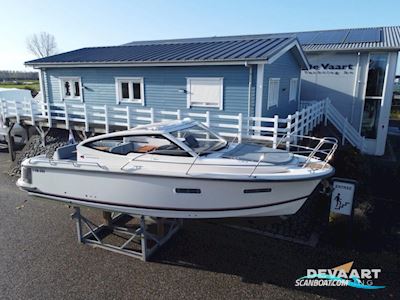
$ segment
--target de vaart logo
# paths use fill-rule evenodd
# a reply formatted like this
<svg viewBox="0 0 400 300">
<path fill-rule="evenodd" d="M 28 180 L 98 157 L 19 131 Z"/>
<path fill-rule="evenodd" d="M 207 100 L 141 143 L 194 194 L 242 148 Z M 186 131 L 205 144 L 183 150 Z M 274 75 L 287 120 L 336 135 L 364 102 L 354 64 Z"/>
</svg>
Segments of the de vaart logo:
<svg viewBox="0 0 400 300">
<path fill-rule="evenodd" d="M 355 288 L 372 290 L 375 289 L 382 289 L 386 286 L 374 285 L 374 281 L 378 279 L 381 269 L 352 269 L 353 262 L 348 262 L 348 263 L 329 269 L 307 269 L 307 275 L 296 279 L 295 286 L 300 287 L 343 287 L 345 286 Z"/>
<path fill-rule="evenodd" d="M 314 65 L 310 64 L 310 70 L 353 70 L 353 64 L 334 64 L 326 63 L 322 63 L 319 65 Z"/>
</svg>

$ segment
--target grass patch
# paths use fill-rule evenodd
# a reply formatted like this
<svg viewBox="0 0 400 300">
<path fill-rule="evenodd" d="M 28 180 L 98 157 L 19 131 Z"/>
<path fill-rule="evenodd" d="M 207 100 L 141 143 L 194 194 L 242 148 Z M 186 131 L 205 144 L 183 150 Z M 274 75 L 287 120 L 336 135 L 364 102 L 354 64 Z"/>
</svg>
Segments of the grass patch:
<svg viewBox="0 0 400 300">
<path fill-rule="evenodd" d="M 12 82 L 0 82 L 0 88 L 9 88 L 26 89 L 31 91 L 33 96 L 37 94 L 40 90 L 40 85 L 38 80 L 27 81 L 29 82 L 32 82 L 32 84 L 24 84 L 23 81 L 17 82 L 18 83 Z"/>
</svg>

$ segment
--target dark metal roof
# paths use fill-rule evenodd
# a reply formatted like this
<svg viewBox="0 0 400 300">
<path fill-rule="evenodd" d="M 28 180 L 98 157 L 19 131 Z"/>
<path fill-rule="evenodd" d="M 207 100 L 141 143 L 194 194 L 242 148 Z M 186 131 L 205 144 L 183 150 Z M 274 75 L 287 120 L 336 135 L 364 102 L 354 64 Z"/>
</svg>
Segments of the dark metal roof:
<svg viewBox="0 0 400 300">
<path fill-rule="evenodd" d="M 128 63 L 142 64 L 157 63 L 180 63 L 203 62 L 223 62 L 254 61 L 267 60 L 290 44 L 296 42 L 296 38 L 289 36 L 280 37 L 270 35 L 257 38 L 233 38 L 221 40 L 217 39 L 213 39 L 193 41 L 192 38 L 186 41 L 182 39 L 179 43 L 166 41 L 134 43 L 120 46 L 88 48 L 85 48 L 26 62 L 27 65 L 63 64 L 104 63 L 115 63 L 119 64 Z"/>
<path fill-rule="evenodd" d="M 212 37 L 200 38 L 167 40 L 131 42 L 125 45 L 136 45 L 158 43 L 180 43 L 183 41 L 190 42 L 213 41 L 224 41 L 232 39 L 256 39 L 270 37 L 296 37 L 302 46 L 304 51 L 343 50 L 366 50 L 375 49 L 400 50 L 400 26 L 391 26 L 389 27 L 381 27 L 359 28 L 331 30 L 327 30 L 300 32 L 296 32 L 273 34 L 244 35 L 240 36 Z"/>
<path fill-rule="evenodd" d="M 390 27 L 381 27 L 317 31 L 251 35 L 216 37 L 147 41 L 132 42 L 121 46 L 84 48 L 48 57 L 26 62 L 27 65 L 40 66 L 47 66 L 63 64 L 67 65 L 98 64 L 158 64 L 207 63 L 246 62 L 268 60 L 287 46 L 298 41 L 305 52 L 349 50 L 355 51 L 370 50 L 400 50 L 400 25 Z M 303 66 L 307 64 L 301 49 L 299 50 Z"/>
<path fill-rule="evenodd" d="M 293 33 L 291 34 L 297 37 L 303 48 L 306 52 L 319 51 L 354 50 L 352 51 L 373 50 L 400 50 L 400 26 L 392 26 L 390 27 L 380 27 L 366 28 L 320 31 Z"/>
</svg>

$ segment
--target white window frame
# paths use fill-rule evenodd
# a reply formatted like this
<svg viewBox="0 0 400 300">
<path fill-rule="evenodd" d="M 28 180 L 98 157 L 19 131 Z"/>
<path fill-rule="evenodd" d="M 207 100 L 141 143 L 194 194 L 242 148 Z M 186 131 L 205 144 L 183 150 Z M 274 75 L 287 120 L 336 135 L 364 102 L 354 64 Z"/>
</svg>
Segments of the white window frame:
<svg viewBox="0 0 400 300">
<path fill-rule="evenodd" d="M 218 108 L 219 110 L 223 110 L 223 101 L 224 97 L 223 92 L 223 77 L 188 77 L 186 78 L 187 82 L 187 86 L 186 90 L 187 96 L 187 108 L 195 107 L 212 108 Z M 219 102 L 217 105 L 208 103 L 200 104 L 201 103 L 196 103 L 192 104 L 191 99 L 191 91 L 190 89 L 192 80 L 215 80 L 220 82 L 220 90 L 221 88 Z"/>
<path fill-rule="evenodd" d="M 81 77 L 75 76 L 70 76 L 68 77 L 59 77 L 60 91 L 62 101 L 67 100 L 80 100 L 82 103 L 83 101 L 83 91 Z M 72 97 L 73 94 L 74 84 L 71 84 L 70 88 L 71 90 L 71 96 L 66 96 L 65 93 L 65 82 L 67 82 L 68 81 L 72 83 L 73 82 L 79 82 L 80 97 L 79 95 L 79 97 L 73 96 Z"/>
<path fill-rule="evenodd" d="M 268 84 L 268 92 L 267 107 L 268 109 L 274 106 L 278 107 L 279 102 L 280 86 L 280 78 L 270 78 Z M 273 83 L 277 83 L 276 91 L 273 91 L 272 88 L 272 84 L 275 84 Z M 275 95 L 275 99 L 274 97 Z"/>
<path fill-rule="evenodd" d="M 292 101 L 296 101 L 298 97 L 298 88 L 299 78 L 295 77 L 297 78 L 292 78 L 290 79 L 289 94 L 289 102 Z"/>
<path fill-rule="evenodd" d="M 144 78 L 142 77 L 115 77 L 116 100 L 117 105 L 118 104 L 123 103 L 131 103 L 140 104 L 143 106 L 145 105 L 144 86 Z M 133 99 L 133 83 L 138 83 L 140 84 L 140 88 L 141 98 L 139 99 Z M 124 99 L 122 98 L 122 94 L 121 83 L 126 83 L 124 82 L 128 83 L 129 95 L 129 99 Z"/>
</svg>

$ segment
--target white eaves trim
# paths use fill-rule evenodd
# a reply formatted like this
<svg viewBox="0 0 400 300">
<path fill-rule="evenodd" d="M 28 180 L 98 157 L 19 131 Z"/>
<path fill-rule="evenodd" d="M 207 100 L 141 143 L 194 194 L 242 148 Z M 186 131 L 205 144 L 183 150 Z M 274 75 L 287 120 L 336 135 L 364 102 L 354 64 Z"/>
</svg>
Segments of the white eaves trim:
<svg viewBox="0 0 400 300">
<path fill-rule="evenodd" d="M 220 65 L 246 65 L 267 64 L 267 59 L 264 60 L 250 60 L 230 61 L 196 62 L 171 62 L 165 63 L 161 62 L 155 63 L 109 63 L 51 63 L 29 64 L 24 64 L 27 66 L 31 66 L 35 68 L 65 68 L 80 67 L 84 68 L 107 67 L 147 67 L 170 66 L 197 66 Z"/>
</svg>

